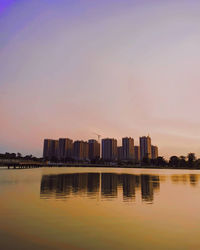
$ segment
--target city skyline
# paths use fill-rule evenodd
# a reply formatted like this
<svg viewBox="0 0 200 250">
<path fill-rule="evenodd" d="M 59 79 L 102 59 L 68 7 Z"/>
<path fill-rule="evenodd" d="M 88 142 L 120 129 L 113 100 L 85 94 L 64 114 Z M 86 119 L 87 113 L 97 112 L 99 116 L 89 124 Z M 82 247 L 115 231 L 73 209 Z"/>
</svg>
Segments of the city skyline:
<svg viewBox="0 0 200 250">
<path fill-rule="evenodd" d="M 0 209 L 0 231 L 1 249 L 114 249 L 118 250 L 131 249 L 200 249 L 199 228 L 200 216 L 199 212 L 200 208 L 199 190 L 200 186 L 200 118 L 199 114 L 200 72 L 200 0 L 0 0 L 0 174 L 0 197 L 2 205 Z"/>
<path fill-rule="evenodd" d="M 194 152 L 200 158 L 200 119 L 198 115 L 200 82 L 199 63 L 199 51 L 200 35 L 199 26 L 200 18 L 199 14 L 200 2 L 195 0 L 188 1 L 184 0 L 151 0 L 147 1 L 129 0 L 74 1 L 68 0 L 53 1 L 23 0 L 0 0 L 0 28 L 1 32 L 0 45 L 0 109 L 1 119 L 0 142 L 0 152 L 19 152 L 41 156 L 42 138 L 48 138 L 52 136 L 58 138 L 64 134 L 75 140 L 79 138 L 91 138 L 94 132 L 106 137 L 110 136 L 118 139 L 127 135 L 133 135 L 137 138 L 142 134 L 149 134 L 158 143 L 160 154 L 167 158 L 172 155 L 185 155 L 189 152 Z"/>
<path fill-rule="evenodd" d="M 133 162 L 137 163 L 142 162 L 147 160 L 145 159 L 153 160 L 159 158 L 158 150 L 158 146 L 152 145 L 151 143 L 151 139 L 148 134 L 148 136 L 143 136 L 139 138 L 139 145 L 134 145 L 134 138 L 130 137 L 125 137 L 121 138 L 121 144 L 120 146 L 115 138 L 102 138 L 100 141 L 100 135 L 96 135 L 98 136 L 98 141 L 94 139 L 89 139 L 86 141 L 80 139 L 74 141 L 69 138 L 48 139 L 44 139 L 43 148 L 43 158 L 48 161 L 57 162 L 85 161 L 89 161 L 92 163 L 96 163 L 100 160 L 112 162 L 120 161 Z"/>
</svg>

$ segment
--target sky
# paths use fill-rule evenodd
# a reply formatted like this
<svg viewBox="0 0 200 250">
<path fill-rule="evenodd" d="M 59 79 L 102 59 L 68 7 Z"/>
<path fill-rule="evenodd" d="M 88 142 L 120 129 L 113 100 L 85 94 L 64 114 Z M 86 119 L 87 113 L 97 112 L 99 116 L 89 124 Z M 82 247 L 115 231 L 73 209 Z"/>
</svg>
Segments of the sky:
<svg viewBox="0 0 200 250">
<path fill-rule="evenodd" d="M 100 134 L 102 138 L 109 137 L 117 138 L 120 146 L 122 137 L 127 136 L 133 137 L 137 146 L 139 137 L 150 134 L 153 144 L 159 146 L 159 154 L 167 158 L 171 155 L 187 155 L 190 151 L 195 153 L 200 158 L 200 118 L 199 114 L 200 100 L 200 28 L 200 1 L 192 0 L 78 0 L 0 0 L 0 152 L 20 152 L 24 154 L 42 155 L 43 138 L 52 138 L 67 137 L 74 140 L 81 139 L 86 140 L 97 137 L 95 133 Z"/>
</svg>

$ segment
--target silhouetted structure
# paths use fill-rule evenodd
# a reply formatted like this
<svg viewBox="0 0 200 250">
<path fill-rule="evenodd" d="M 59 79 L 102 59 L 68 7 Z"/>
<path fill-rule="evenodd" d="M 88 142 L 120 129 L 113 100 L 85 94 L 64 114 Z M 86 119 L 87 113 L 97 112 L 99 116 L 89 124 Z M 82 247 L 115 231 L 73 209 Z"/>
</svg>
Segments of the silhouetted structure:
<svg viewBox="0 0 200 250">
<path fill-rule="evenodd" d="M 57 160 L 58 156 L 58 140 L 46 139 L 44 139 L 43 154 L 43 158 L 47 160 Z"/>
<path fill-rule="evenodd" d="M 145 158 L 151 159 L 151 139 L 148 135 L 147 137 L 145 136 L 141 137 L 140 138 L 140 159 L 142 162 L 143 158 Z"/>
<path fill-rule="evenodd" d="M 122 146 L 117 148 L 117 140 L 113 138 L 108 138 L 102 139 L 101 144 L 96 140 L 92 139 L 88 140 L 88 142 L 82 140 L 78 140 L 73 143 L 73 140 L 66 138 L 59 138 L 59 140 L 46 139 L 44 140 L 43 157 L 45 160 L 49 160 L 52 162 L 59 162 L 61 163 L 79 161 L 89 161 L 92 163 L 101 163 L 108 162 L 123 161 L 121 163 L 133 164 L 134 161 L 139 162 L 140 161 L 144 163 L 143 158 L 150 164 L 150 159 L 156 159 L 158 155 L 158 150 L 157 146 L 151 146 L 151 139 L 148 135 L 147 137 L 143 136 L 144 137 L 140 137 L 140 146 L 134 146 L 134 139 L 130 137 L 126 137 L 122 138 Z M 200 166 L 200 160 L 198 164 Z"/>
<path fill-rule="evenodd" d="M 122 146 L 118 146 L 120 147 L 117 147 L 117 157 L 118 161 L 119 161 L 123 160 L 123 150 Z"/>
<path fill-rule="evenodd" d="M 154 159 L 158 158 L 158 147 L 156 146 L 151 145 L 151 158 Z"/>
<path fill-rule="evenodd" d="M 82 141 L 75 141 L 73 145 L 74 146 L 73 149 L 73 157 L 74 159 L 79 161 L 84 160 L 88 160 L 89 158 L 89 149 L 88 142 Z"/>
<path fill-rule="evenodd" d="M 58 152 L 58 157 L 60 161 L 66 160 L 72 158 L 73 154 L 73 141 L 71 139 L 67 138 L 61 138 L 59 139 Z"/>
<path fill-rule="evenodd" d="M 122 143 L 123 155 L 123 159 L 126 160 L 133 160 L 134 158 L 134 139 L 130 137 L 124 137 L 126 138 L 122 138 Z"/>
<path fill-rule="evenodd" d="M 136 162 L 139 162 L 140 160 L 140 147 L 138 146 L 134 146 L 134 158 Z"/>
<path fill-rule="evenodd" d="M 117 160 L 117 140 L 115 139 L 105 138 L 107 139 L 102 139 L 102 159 L 108 161 L 113 161 Z"/>
<path fill-rule="evenodd" d="M 92 161 L 100 159 L 100 143 L 99 143 L 95 140 L 91 139 L 93 140 L 89 140 L 88 142 L 89 148 L 89 159 Z"/>
</svg>

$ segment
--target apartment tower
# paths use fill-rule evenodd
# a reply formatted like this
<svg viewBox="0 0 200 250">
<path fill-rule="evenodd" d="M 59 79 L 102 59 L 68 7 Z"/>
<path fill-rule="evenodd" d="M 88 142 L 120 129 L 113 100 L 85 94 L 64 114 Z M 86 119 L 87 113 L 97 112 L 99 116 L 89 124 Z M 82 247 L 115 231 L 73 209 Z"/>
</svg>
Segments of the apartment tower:
<svg viewBox="0 0 200 250">
<path fill-rule="evenodd" d="M 73 145 L 73 158 L 76 160 L 88 160 L 89 157 L 88 152 L 89 154 L 88 146 L 88 142 L 82 141 L 75 141 Z"/>
<path fill-rule="evenodd" d="M 140 138 L 140 158 L 142 161 L 144 157 L 147 158 L 151 159 L 151 139 L 148 135 L 147 137 L 145 136 L 141 137 Z"/>
<path fill-rule="evenodd" d="M 58 140 L 48 139 L 44 139 L 43 152 L 43 158 L 46 160 L 56 160 L 58 157 Z"/>
<path fill-rule="evenodd" d="M 100 159 L 100 142 L 99 144 L 96 140 L 90 139 L 92 140 L 88 140 L 89 152 L 89 159 L 91 160 L 95 160 Z"/>
<path fill-rule="evenodd" d="M 117 147 L 117 157 L 118 161 L 124 160 L 123 159 L 123 148 L 124 147 L 121 146 Z"/>
<path fill-rule="evenodd" d="M 138 146 L 134 146 L 134 158 L 136 162 L 139 162 L 140 160 L 140 147 Z"/>
<path fill-rule="evenodd" d="M 106 139 L 102 139 L 102 159 L 105 160 L 109 161 L 113 161 L 117 160 L 117 140 L 112 138 L 104 138 Z"/>
<path fill-rule="evenodd" d="M 73 148 L 73 140 L 72 140 L 68 138 L 61 138 L 59 139 L 58 154 L 59 160 L 64 160 L 72 158 Z"/>
<path fill-rule="evenodd" d="M 158 147 L 157 146 L 153 146 L 152 144 L 151 149 L 151 153 L 152 159 L 154 159 L 158 158 Z"/>
<path fill-rule="evenodd" d="M 122 138 L 122 142 L 123 158 L 125 160 L 133 160 L 134 158 L 134 139 L 130 137 L 124 137 L 126 138 Z"/>
</svg>

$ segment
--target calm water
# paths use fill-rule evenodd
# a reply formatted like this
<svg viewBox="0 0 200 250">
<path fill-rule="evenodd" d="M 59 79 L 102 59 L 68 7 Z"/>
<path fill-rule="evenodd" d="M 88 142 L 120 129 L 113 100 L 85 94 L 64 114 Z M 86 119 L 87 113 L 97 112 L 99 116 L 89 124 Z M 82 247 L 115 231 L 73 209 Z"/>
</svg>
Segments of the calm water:
<svg viewBox="0 0 200 250">
<path fill-rule="evenodd" d="M 170 170 L 141 170 L 96 168 L 53 168 L 49 169 L 11 170 L 0 170 L 0 249 L 200 249 L 200 172 L 196 171 Z"/>
</svg>

